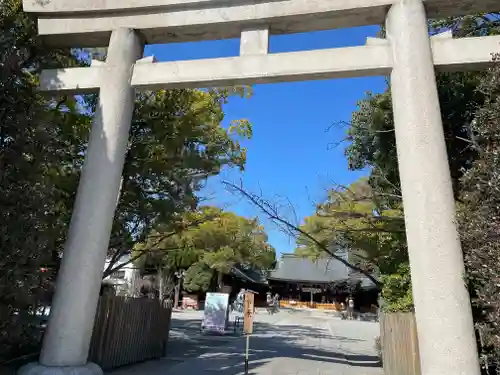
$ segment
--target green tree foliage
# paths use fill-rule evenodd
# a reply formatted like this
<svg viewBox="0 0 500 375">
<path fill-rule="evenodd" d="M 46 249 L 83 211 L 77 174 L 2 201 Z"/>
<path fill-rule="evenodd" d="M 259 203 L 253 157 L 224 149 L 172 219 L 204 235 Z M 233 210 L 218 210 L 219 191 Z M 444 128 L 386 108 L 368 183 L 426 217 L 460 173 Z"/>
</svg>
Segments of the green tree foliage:
<svg viewBox="0 0 500 375">
<path fill-rule="evenodd" d="M 373 198 L 372 190 L 366 179 L 362 179 L 347 187 L 342 187 L 329 191 L 327 200 L 323 203 L 318 205 L 315 214 L 306 218 L 301 230 L 320 242 L 321 246 L 315 241 L 311 241 L 310 236 L 298 235 L 296 254 L 315 259 L 324 256 L 324 247 L 339 248 L 347 248 L 349 252 L 349 261 L 369 273 L 374 275 L 379 279 L 385 275 L 390 275 L 398 270 L 399 265 L 407 261 L 407 252 L 400 238 L 404 233 L 404 222 L 401 210 L 394 208 L 382 208 L 376 204 Z"/>
<path fill-rule="evenodd" d="M 189 291 L 194 293 L 201 292 L 205 292 L 209 290 L 213 281 L 213 271 L 207 264 L 200 262 L 196 262 L 191 265 L 187 270 L 185 274 L 184 283 L 184 288 Z"/>
<path fill-rule="evenodd" d="M 219 286 L 221 277 L 230 273 L 234 266 L 239 266 L 265 270 L 270 268 L 275 260 L 275 251 L 267 241 L 267 235 L 257 219 L 250 219 L 239 216 L 231 212 L 226 212 L 214 207 L 202 207 L 195 213 L 190 212 L 184 215 L 185 223 L 200 223 L 184 230 L 174 235 L 168 235 L 172 232 L 161 232 L 155 231 L 150 234 L 144 243 L 137 246 L 133 257 L 137 257 L 146 252 L 143 263 L 153 264 L 155 268 L 160 267 L 164 268 L 167 274 L 184 269 L 186 273 L 184 287 L 191 291 L 206 291 L 210 287 Z"/>
<path fill-rule="evenodd" d="M 474 144 L 479 156 L 472 166 L 463 176 L 461 180 L 461 202 L 458 213 L 462 243 L 473 305 L 474 317 L 480 336 L 481 358 L 486 369 L 491 366 L 500 369 L 500 328 L 498 323 L 500 319 L 500 266 L 498 260 L 500 256 L 500 146 L 500 63 L 496 64 L 481 81 L 479 89 L 486 99 L 475 120 L 472 124 L 472 130 L 475 136 Z"/>
<path fill-rule="evenodd" d="M 87 65 L 83 51 L 49 50 L 37 39 L 36 20 L 22 12 L 22 0 L 5 0 L 0 3 L 0 127 L 0 247 L 2 254 L 0 261 L 0 361 L 23 352 L 34 341 L 33 311 L 38 304 L 50 302 L 50 295 L 67 231 L 96 102 L 96 96 L 86 96 L 76 100 L 72 97 L 43 97 L 36 91 L 40 69 Z M 171 90 L 137 94 L 129 145 L 127 152 L 122 187 L 111 238 L 109 254 L 114 262 L 130 252 L 136 242 L 145 238 L 154 226 L 164 225 L 177 232 L 183 229 L 182 214 L 197 207 L 201 185 L 206 178 L 217 174 L 225 167 L 244 168 L 246 152 L 239 141 L 251 137 L 251 127 L 247 120 L 232 121 L 226 128 L 221 125 L 224 118 L 223 106 L 232 95 L 248 96 L 249 92 L 243 88 L 204 90 Z M 48 268 L 50 272 L 41 272 L 41 267 Z"/>
<path fill-rule="evenodd" d="M 391 273 L 387 274 L 381 276 L 382 286 L 381 295 L 383 303 L 381 307 L 384 312 L 410 312 L 414 310 L 413 302 L 411 280 L 409 263 L 406 261 L 394 265 L 398 267 Z"/>
<path fill-rule="evenodd" d="M 373 198 L 377 205 L 387 208 L 402 209 L 392 107 L 389 87 L 381 94 L 369 94 L 358 103 L 358 110 L 354 112 L 346 141 L 350 143 L 346 150 L 350 170 L 371 169 L 369 183 L 373 190 Z M 443 127 L 448 153 L 451 174 L 455 197 L 460 200 L 462 196 L 460 181 L 465 171 L 469 170 L 480 155 L 474 141 L 476 136 L 471 125 L 475 119 L 476 113 L 486 101 L 484 92 L 476 89 L 484 73 L 478 72 L 468 73 L 443 73 L 436 75 L 443 120 Z M 456 37 L 491 35 L 500 33 L 500 24 L 498 14 L 491 14 L 486 16 L 478 15 L 434 21 L 430 22 L 430 34 L 451 29 Z M 389 283 L 384 285 L 383 294 L 391 299 L 390 310 L 397 310 L 399 305 L 405 311 L 410 304 L 408 300 L 411 295 L 408 288 L 407 292 L 400 291 L 401 286 L 411 287 L 406 259 L 392 276 L 381 278 Z M 393 237 L 401 249 L 406 249 L 406 239 L 404 235 Z M 397 302 L 397 296 L 401 296 L 401 301 Z M 392 286 L 397 286 L 396 290 L 391 290 Z"/>
<path fill-rule="evenodd" d="M 228 90 L 215 90 L 207 91 L 188 89 L 181 90 L 166 90 L 138 95 L 130 135 L 130 145 L 126 155 L 122 184 L 122 190 L 116 213 L 109 254 L 113 260 L 104 274 L 105 276 L 116 270 L 115 262 L 131 251 L 134 244 L 145 239 L 155 225 L 171 225 L 180 218 L 179 214 L 196 209 L 199 199 L 197 193 L 206 179 L 219 173 L 223 167 L 236 167 L 243 170 L 246 159 L 246 149 L 241 146 L 239 140 L 251 138 L 251 124 L 245 120 L 233 121 L 227 129 L 220 126 L 224 118 L 223 105 L 232 93 Z M 245 95 L 246 91 L 242 89 L 237 94 Z"/>
<path fill-rule="evenodd" d="M 42 66 L 47 67 L 73 66 L 80 63 L 67 51 L 59 50 L 49 51 L 43 48 L 36 39 L 36 22 L 22 13 L 21 0 L 4 0 L 0 5 L 0 97 L 0 247 L 2 255 L 0 259 L 0 361 L 19 352 L 20 348 L 31 343 L 36 332 L 29 316 L 39 301 L 45 299 L 53 275 L 49 272 L 41 272 L 42 267 L 58 265 L 59 253 L 66 231 L 77 179 L 76 169 L 81 161 L 78 155 L 82 150 L 79 146 L 84 143 L 90 120 L 77 112 L 75 101 L 63 97 L 53 102 L 42 97 L 36 92 L 37 75 Z"/>
<path fill-rule="evenodd" d="M 355 170 L 371 167 L 370 183 L 375 190 L 384 194 L 376 197 L 389 204 L 401 200 L 394 196 L 399 194 L 399 175 L 397 163 L 397 156 L 390 88 L 388 87 L 385 92 L 380 94 L 368 93 L 366 97 L 359 102 L 357 111 L 353 113 L 347 139 L 350 143 L 346 150 L 350 169 Z M 475 110 L 483 103 L 484 99 L 481 93 L 476 90 L 480 74 L 476 73 L 447 73 L 438 75 L 438 89 L 443 117 L 443 123 L 449 159 L 450 168 L 455 194 L 458 194 L 459 179 L 464 169 L 468 169 L 477 155 L 469 141 L 470 135 L 470 124 L 474 117 Z"/>
<path fill-rule="evenodd" d="M 386 90 L 380 94 L 369 93 L 358 104 L 358 110 L 353 113 L 347 137 L 349 144 L 346 150 L 350 170 L 359 170 L 367 167 L 371 168 L 370 183 L 374 189 L 378 199 L 383 199 L 387 203 L 392 204 L 395 195 L 400 195 L 396 147 L 390 90 L 388 85 Z M 437 75 L 437 84 L 442 113 L 443 125 L 450 164 L 450 168 L 455 194 L 458 198 L 459 180 L 464 170 L 469 169 L 478 154 L 470 144 L 471 132 L 470 125 L 478 109 L 484 102 L 484 94 L 477 89 L 482 72 L 461 73 L 442 73 Z M 471 36 L 492 35 L 500 33 L 499 13 L 486 16 L 477 15 L 434 21 L 430 22 L 430 32 L 433 34 L 450 28 L 456 37 Z M 396 204 L 400 203 L 396 196 Z"/>
</svg>

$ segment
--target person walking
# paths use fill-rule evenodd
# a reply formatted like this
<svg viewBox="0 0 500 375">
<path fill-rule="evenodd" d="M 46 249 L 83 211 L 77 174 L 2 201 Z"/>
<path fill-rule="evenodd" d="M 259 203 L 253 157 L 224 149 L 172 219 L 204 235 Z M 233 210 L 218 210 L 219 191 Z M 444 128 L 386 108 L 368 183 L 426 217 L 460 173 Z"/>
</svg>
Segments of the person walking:
<svg viewBox="0 0 500 375">
<path fill-rule="evenodd" d="M 245 289 L 240 289 L 235 301 L 234 302 L 234 306 L 233 310 L 239 313 L 243 313 L 244 302 L 245 296 Z"/>
<path fill-rule="evenodd" d="M 272 303 L 272 295 L 270 291 L 269 290 L 266 294 L 266 301 L 268 305 L 271 303 Z"/>
<path fill-rule="evenodd" d="M 272 315 L 274 306 L 273 303 L 273 297 L 270 290 L 266 294 L 266 298 L 267 310 L 268 314 Z"/>
<path fill-rule="evenodd" d="M 274 308 L 275 306 L 275 312 L 278 312 L 279 310 L 280 305 L 279 300 L 280 297 L 278 293 L 276 293 L 273 298 Z"/>
<path fill-rule="evenodd" d="M 354 318 L 354 300 L 352 296 L 349 296 L 348 300 L 347 301 L 348 319 L 353 320 Z"/>
</svg>

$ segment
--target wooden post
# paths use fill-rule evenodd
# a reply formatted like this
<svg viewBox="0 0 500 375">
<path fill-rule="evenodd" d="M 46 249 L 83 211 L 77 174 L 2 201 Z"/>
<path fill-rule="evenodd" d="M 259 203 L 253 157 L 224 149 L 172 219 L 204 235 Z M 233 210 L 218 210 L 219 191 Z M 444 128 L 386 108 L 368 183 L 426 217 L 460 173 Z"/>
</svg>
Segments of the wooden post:
<svg viewBox="0 0 500 375">
<path fill-rule="evenodd" d="M 246 336 L 245 359 L 245 375 L 248 375 L 249 359 L 249 344 L 250 336 L 253 332 L 254 303 L 254 294 L 250 292 L 246 292 L 244 302 L 244 332 Z"/>
<path fill-rule="evenodd" d="M 254 294 L 250 292 L 246 292 L 245 294 L 244 303 L 244 334 L 249 335 L 253 333 L 253 327 L 254 305 Z"/>
</svg>

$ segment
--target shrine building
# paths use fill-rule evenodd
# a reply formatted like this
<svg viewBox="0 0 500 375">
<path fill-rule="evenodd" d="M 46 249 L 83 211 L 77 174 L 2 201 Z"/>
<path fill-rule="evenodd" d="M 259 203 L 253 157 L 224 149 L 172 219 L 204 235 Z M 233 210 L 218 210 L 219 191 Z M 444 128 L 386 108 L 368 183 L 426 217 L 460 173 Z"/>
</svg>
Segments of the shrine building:
<svg viewBox="0 0 500 375">
<path fill-rule="evenodd" d="M 349 295 L 353 296 L 357 310 L 367 311 L 377 304 L 379 288 L 367 277 L 353 271 L 341 262 L 330 257 L 319 259 L 315 261 L 292 254 L 282 254 L 276 268 L 267 277 L 269 287 L 272 293 L 278 293 L 280 297 L 280 306 L 285 307 L 303 307 L 334 310 L 340 310 L 340 303 L 344 302 Z M 348 255 L 347 251 L 341 251 L 336 254 L 347 260 Z"/>
</svg>

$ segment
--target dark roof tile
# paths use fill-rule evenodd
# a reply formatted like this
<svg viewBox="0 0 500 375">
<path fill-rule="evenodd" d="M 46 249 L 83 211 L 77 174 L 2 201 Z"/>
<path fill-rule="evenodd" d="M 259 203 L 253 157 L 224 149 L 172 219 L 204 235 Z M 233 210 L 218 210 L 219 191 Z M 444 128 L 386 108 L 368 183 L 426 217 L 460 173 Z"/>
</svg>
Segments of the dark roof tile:
<svg viewBox="0 0 500 375">
<path fill-rule="evenodd" d="M 306 281 L 322 283 L 326 283 L 348 279 L 349 275 L 349 268 L 337 260 L 330 258 L 325 258 L 315 261 L 305 258 L 300 257 L 294 254 L 282 254 L 281 258 L 276 269 L 270 272 L 268 279 L 281 280 Z"/>
</svg>

